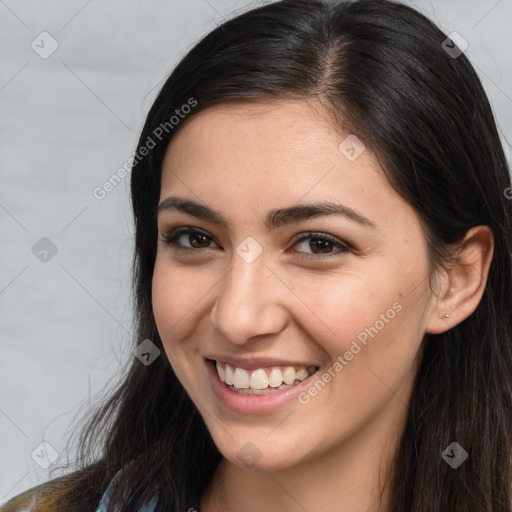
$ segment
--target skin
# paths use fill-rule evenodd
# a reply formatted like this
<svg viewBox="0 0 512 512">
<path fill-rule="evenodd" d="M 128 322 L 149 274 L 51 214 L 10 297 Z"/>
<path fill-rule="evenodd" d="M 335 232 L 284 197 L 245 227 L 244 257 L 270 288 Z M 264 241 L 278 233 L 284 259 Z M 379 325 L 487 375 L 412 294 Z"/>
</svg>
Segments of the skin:
<svg viewBox="0 0 512 512">
<path fill-rule="evenodd" d="M 223 460 L 201 500 L 201 512 L 236 512 L 316 510 L 352 512 L 386 510 L 385 476 L 401 432 L 425 333 L 445 332 L 474 312 L 482 295 L 492 254 L 492 234 L 484 225 L 472 229 L 464 239 L 456 265 L 435 275 L 434 291 L 429 285 L 427 244 L 414 209 L 393 190 L 369 147 L 353 162 L 337 148 L 345 138 L 318 103 L 295 100 L 221 104 L 201 112 L 184 121 L 167 150 L 162 171 L 161 201 L 172 196 L 200 201 L 227 218 L 231 229 L 177 211 L 165 210 L 158 216 L 159 240 L 153 280 L 153 306 L 156 323 L 172 367 L 204 419 Z M 230 412 L 215 398 L 205 367 L 203 356 L 210 352 L 243 356 L 264 356 L 309 361 L 320 367 L 319 376 L 328 371 L 363 330 L 373 325 L 397 302 L 402 308 L 306 406 L 295 401 L 270 414 L 252 415 Z M 342 216 L 321 216 L 268 230 L 262 221 L 269 210 L 326 200 L 334 201 L 354 209 L 375 223 L 374 230 Z M 179 242 L 190 251 L 176 251 L 162 239 L 172 229 L 182 226 L 196 227 L 210 238 L 179 237 Z M 250 235 L 264 250 L 254 262 L 248 264 L 235 250 Z M 336 244 L 319 245 L 314 237 L 299 241 L 310 232 L 328 233 L 351 247 L 343 253 Z M 255 445 L 261 457 L 250 467 L 237 454 L 248 441 Z"/>
</svg>

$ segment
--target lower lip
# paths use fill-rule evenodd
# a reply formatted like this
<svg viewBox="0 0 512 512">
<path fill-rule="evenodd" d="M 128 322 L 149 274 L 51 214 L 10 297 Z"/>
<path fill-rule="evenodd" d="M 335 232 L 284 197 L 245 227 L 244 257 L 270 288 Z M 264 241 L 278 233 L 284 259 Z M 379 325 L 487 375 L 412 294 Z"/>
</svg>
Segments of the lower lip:
<svg viewBox="0 0 512 512">
<path fill-rule="evenodd" d="M 243 414 L 261 414 L 274 412 L 294 400 L 297 400 L 298 395 L 310 385 L 310 380 L 317 372 L 311 375 L 299 384 L 287 389 L 265 395 L 251 395 L 239 393 L 233 390 L 220 380 L 218 373 L 211 360 L 206 360 L 206 365 L 214 393 L 220 402 L 231 411 Z"/>
</svg>

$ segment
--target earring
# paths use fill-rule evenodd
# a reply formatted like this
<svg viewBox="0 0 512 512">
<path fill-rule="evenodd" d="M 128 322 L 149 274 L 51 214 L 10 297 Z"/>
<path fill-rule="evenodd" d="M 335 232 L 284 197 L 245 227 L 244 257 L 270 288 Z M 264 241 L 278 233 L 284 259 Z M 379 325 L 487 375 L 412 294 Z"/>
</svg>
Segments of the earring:
<svg viewBox="0 0 512 512">
<path fill-rule="evenodd" d="M 448 314 L 447 312 L 444 316 L 446 317 L 444 318 L 449 318 L 450 316 L 449 312 Z"/>
</svg>

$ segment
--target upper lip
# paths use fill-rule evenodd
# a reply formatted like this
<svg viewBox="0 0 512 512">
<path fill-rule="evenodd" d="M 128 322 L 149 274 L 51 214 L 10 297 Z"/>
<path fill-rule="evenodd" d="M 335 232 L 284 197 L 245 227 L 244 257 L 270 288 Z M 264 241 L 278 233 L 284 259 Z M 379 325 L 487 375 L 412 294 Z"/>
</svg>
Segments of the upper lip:
<svg viewBox="0 0 512 512">
<path fill-rule="evenodd" d="M 282 359 L 266 357 L 247 357 L 243 358 L 226 355 L 208 355 L 204 358 L 229 364 L 232 366 L 248 370 L 254 370 L 267 367 L 276 366 L 281 366 L 304 367 L 308 368 L 312 366 L 318 367 L 318 365 L 311 362 L 297 361 L 293 361 Z"/>
</svg>

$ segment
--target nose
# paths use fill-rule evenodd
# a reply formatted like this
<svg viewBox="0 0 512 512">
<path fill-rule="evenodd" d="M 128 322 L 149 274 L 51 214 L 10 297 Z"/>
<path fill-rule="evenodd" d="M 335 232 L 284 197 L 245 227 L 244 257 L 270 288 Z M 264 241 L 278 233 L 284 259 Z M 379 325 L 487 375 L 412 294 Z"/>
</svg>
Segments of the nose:
<svg viewBox="0 0 512 512">
<path fill-rule="evenodd" d="M 257 341 L 260 336 L 280 333 L 285 328 L 288 317 L 285 305 L 281 299 L 285 291 L 285 287 L 268 266 L 262 255 L 254 262 L 248 263 L 237 254 L 234 254 L 231 269 L 219 284 L 218 293 L 211 311 L 211 321 L 214 329 L 220 332 L 222 336 L 233 343 L 241 345 Z"/>
</svg>

